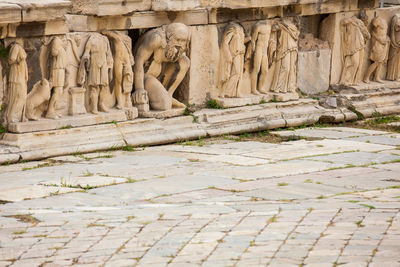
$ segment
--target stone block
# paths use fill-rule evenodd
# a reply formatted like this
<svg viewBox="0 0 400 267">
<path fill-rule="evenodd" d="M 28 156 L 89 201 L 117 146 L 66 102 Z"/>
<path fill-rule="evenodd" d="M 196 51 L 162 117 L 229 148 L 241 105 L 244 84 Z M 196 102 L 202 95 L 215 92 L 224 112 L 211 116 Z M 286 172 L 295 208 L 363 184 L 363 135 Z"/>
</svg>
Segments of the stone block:
<svg viewBox="0 0 400 267">
<path fill-rule="evenodd" d="M 175 117 L 183 115 L 185 111 L 185 109 L 181 108 L 175 108 L 170 110 L 162 111 L 151 110 L 149 111 L 140 111 L 139 113 L 139 117 L 144 118 L 154 118 L 161 119 Z"/>
<path fill-rule="evenodd" d="M 21 14 L 22 22 L 34 22 L 49 21 L 53 20 L 62 19 L 66 13 L 70 12 L 71 6 L 71 2 L 66 0 L 27 0 L 29 1 L 23 0 L 13 0 L 13 3 L 20 6 L 22 10 Z"/>
<path fill-rule="evenodd" d="M 204 105 L 208 95 L 212 98 L 217 97 L 218 93 L 216 88 L 217 84 L 218 74 L 219 50 L 218 41 L 218 30 L 216 25 L 203 25 L 199 26 L 195 26 L 191 27 L 191 50 L 190 54 L 191 66 L 189 70 L 189 95 L 188 100 L 189 104 Z"/>
<path fill-rule="evenodd" d="M 288 92 L 286 93 L 273 93 L 272 95 L 274 100 L 280 102 L 285 102 L 294 100 L 298 100 L 299 99 L 299 95 L 295 92 Z"/>
<path fill-rule="evenodd" d="M 81 87 L 73 87 L 69 89 L 69 107 L 68 114 L 72 116 L 75 115 L 79 114 L 83 114 L 87 112 L 85 106 L 85 95 L 86 89 Z"/>
<path fill-rule="evenodd" d="M 155 11 L 182 11 L 191 10 L 202 7 L 201 4 L 201 0 L 152 0 L 151 3 L 152 1 L 151 9 Z"/>
<path fill-rule="evenodd" d="M 316 94 L 324 92 L 328 90 L 329 88 L 331 53 L 330 49 L 323 49 L 325 50 L 309 51 L 299 51 L 298 56 L 298 86 L 301 91 L 306 94 Z"/>
<path fill-rule="evenodd" d="M 273 99 L 273 95 L 271 94 L 263 94 L 261 95 L 251 95 L 239 98 L 215 98 L 215 100 L 219 106 L 223 107 L 224 108 L 238 107 L 243 106 L 261 104 L 266 103 Z"/>
<path fill-rule="evenodd" d="M 202 5 L 213 8 L 223 8 L 236 9 L 251 8 L 264 7 L 285 6 L 295 4 L 314 4 L 324 2 L 328 2 L 328 0 L 324 0 L 320 1 L 316 0 L 272 0 L 268 1 L 260 0 L 229 0 L 223 1 L 205 0 L 201 0 Z"/>
<path fill-rule="evenodd" d="M 93 31 L 110 30 L 122 30 L 133 29 L 152 28 L 172 23 L 173 22 L 180 22 L 189 25 L 197 25 L 208 24 L 208 14 L 206 9 L 197 9 L 183 12 L 173 13 L 175 15 L 165 12 L 157 12 L 151 11 L 135 12 L 131 15 L 117 16 L 105 16 L 101 17 L 88 15 L 66 15 L 66 24 L 71 32 Z"/>
<path fill-rule="evenodd" d="M 151 6 L 151 0 L 128 0 L 124 1 L 120 0 L 72 0 L 72 9 L 73 13 L 78 14 L 93 15 L 100 16 L 117 15 L 121 15 L 136 11 L 150 10 Z"/>
<path fill-rule="evenodd" d="M 43 131 L 49 130 L 53 130 L 65 128 L 80 127 L 84 126 L 100 124 L 122 121 L 128 120 L 124 111 L 117 110 L 113 110 L 108 113 L 90 114 L 84 114 L 73 116 L 62 117 L 62 118 L 56 120 L 43 118 L 38 121 L 30 121 L 26 122 L 10 123 L 8 126 L 8 131 L 14 133 L 23 133 Z"/>
<path fill-rule="evenodd" d="M 17 23 L 21 22 L 22 19 L 21 14 L 21 7 L 18 5 L 14 3 L 13 3 L 4 2 L 0 3 L 0 22 L 1 24 L 12 23 Z"/>
</svg>

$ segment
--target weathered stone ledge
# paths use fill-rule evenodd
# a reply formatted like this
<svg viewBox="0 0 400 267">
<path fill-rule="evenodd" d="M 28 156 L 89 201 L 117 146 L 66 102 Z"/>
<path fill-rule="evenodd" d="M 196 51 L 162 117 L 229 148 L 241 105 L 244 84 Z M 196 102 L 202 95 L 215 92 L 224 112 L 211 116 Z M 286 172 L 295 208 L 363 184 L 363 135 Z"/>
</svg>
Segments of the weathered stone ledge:
<svg viewBox="0 0 400 267">
<path fill-rule="evenodd" d="M 282 103 L 270 103 L 226 109 L 206 109 L 195 112 L 192 116 L 183 116 L 166 119 L 142 118 L 123 122 L 103 124 L 91 126 L 26 133 L 5 133 L 0 143 L 0 163 L 15 162 L 22 160 L 34 160 L 54 156 L 76 153 L 92 152 L 98 150 L 104 150 L 127 146 L 143 146 L 163 144 L 209 136 L 217 136 L 225 134 L 232 134 L 303 125 L 310 125 L 318 121 L 322 118 L 330 118 L 329 121 L 336 122 L 353 119 L 358 116 L 348 110 L 330 109 L 321 108 L 316 100 L 302 99 L 301 100 Z"/>
</svg>

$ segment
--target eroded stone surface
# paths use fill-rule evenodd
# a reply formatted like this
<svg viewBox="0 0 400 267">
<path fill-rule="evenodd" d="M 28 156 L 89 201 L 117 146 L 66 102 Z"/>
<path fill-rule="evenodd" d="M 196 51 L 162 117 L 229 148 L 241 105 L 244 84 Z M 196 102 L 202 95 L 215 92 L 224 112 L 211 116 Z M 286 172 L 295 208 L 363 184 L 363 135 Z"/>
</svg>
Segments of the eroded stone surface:
<svg viewBox="0 0 400 267">
<path fill-rule="evenodd" d="M 255 142 L 234 142 L 227 140 L 215 144 L 203 143 L 181 144 L 154 147 L 133 151 L 114 151 L 53 158 L 49 160 L 0 166 L 1 199 L 15 202 L 2 205 L 0 213 L 0 257 L 3 265 L 70 265 L 77 264 L 115 266 L 133 265 L 222 266 L 235 264 L 239 266 L 292 264 L 308 266 L 361 265 L 398 264 L 398 242 L 400 234 L 399 169 L 398 157 L 387 152 L 393 151 L 392 146 L 372 144 L 365 141 L 342 141 L 359 152 L 349 152 L 339 146 L 334 151 L 337 136 L 332 134 L 331 139 L 308 141 L 301 140 L 275 144 Z M 373 137 L 385 135 L 380 132 L 334 127 L 326 131 L 364 134 Z M 308 134 L 320 135 L 320 130 L 309 129 Z M 327 155 L 320 155 L 321 145 L 327 148 Z M 297 159 L 291 155 L 304 150 L 309 153 L 299 153 Z M 121 184 L 107 186 L 111 180 Z M 260 160 L 273 158 L 277 163 Z M 379 161 L 392 161 L 387 163 L 373 164 Z M 358 161 L 361 167 L 352 166 Z"/>
</svg>

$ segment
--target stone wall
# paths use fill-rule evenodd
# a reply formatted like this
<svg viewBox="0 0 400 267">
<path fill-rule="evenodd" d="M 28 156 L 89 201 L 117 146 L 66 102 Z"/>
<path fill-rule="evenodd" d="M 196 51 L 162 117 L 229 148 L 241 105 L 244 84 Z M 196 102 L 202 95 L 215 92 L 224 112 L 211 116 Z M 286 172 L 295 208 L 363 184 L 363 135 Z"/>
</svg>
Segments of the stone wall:
<svg viewBox="0 0 400 267">
<path fill-rule="evenodd" d="M 2 76 L 0 80 L 0 104 L 11 110 L 5 118 L 9 130 L 21 132 L 69 127 L 71 116 L 87 116 L 73 127 L 117 121 L 134 119 L 138 116 L 144 118 L 164 118 L 183 115 L 186 107 L 204 108 L 211 99 L 220 107 L 228 108 L 269 102 L 298 100 L 300 91 L 309 96 L 326 92 L 330 85 L 338 85 L 343 68 L 340 21 L 355 15 L 366 14 L 368 26 L 374 17 L 379 16 L 389 25 L 393 15 L 399 13 L 399 8 L 377 9 L 379 0 L 292 0 L 278 1 L 248 0 L 244 1 L 180 0 L 92 0 L 76 1 L 59 0 L 23 1 L 16 0 L 0 4 L 0 41 L 3 48 L 14 49 L 16 61 L 2 60 Z M 360 68 L 364 74 L 371 63 L 368 59 L 371 46 L 369 42 Z M 4 81 L 12 76 L 11 90 Z M 382 79 L 386 71 L 386 64 L 381 71 Z M 26 65 L 27 69 L 26 75 L 21 75 Z"/>
</svg>

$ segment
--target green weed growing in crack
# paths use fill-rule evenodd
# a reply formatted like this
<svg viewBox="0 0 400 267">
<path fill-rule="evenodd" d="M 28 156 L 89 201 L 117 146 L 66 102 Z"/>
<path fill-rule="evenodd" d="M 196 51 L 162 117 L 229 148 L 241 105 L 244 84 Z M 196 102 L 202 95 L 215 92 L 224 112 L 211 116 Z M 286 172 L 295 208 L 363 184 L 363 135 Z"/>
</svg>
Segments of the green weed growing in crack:
<svg viewBox="0 0 400 267">
<path fill-rule="evenodd" d="M 366 225 L 363 225 L 361 220 L 354 223 L 359 227 L 363 227 Z"/>
<path fill-rule="evenodd" d="M 94 176 L 94 173 L 90 172 L 87 168 L 86 171 L 81 174 L 82 177 L 89 177 Z"/>
<path fill-rule="evenodd" d="M 359 205 L 370 209 L 371 210 L 372 209 L 376 209 L 374 206 L 366 204 L 359 204 Z"/>
</svg>

